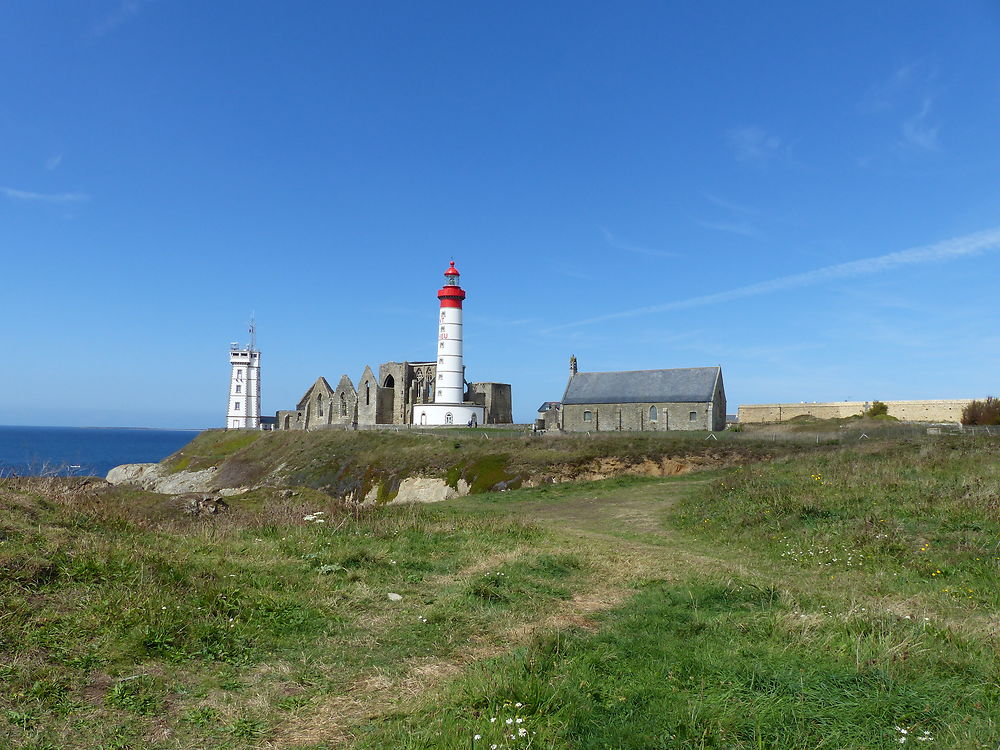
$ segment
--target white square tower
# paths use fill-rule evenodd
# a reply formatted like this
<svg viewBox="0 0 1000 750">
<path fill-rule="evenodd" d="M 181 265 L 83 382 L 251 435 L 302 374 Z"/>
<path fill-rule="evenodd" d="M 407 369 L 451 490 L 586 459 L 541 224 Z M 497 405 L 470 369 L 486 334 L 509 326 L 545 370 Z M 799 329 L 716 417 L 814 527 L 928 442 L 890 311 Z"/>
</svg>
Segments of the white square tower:
<svg viewBox="0 0 1000 750">
<path fill-rule="evenodd" d="M 226 429 L 260 429 L 260 353 L 256 349 L 254 342 L 243 348 L 237 343 L 232 343 L 230 351 L 231 375 Z"/>
</svg>

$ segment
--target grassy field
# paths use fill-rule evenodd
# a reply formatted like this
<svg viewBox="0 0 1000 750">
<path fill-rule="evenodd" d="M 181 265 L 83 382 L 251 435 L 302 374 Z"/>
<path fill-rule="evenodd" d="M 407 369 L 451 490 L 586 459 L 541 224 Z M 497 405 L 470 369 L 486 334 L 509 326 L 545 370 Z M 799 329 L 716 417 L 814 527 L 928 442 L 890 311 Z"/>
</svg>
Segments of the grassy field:
<svg viewBox="0 0 1000 750">
<path fill-rule="evenodd" d="M 1000 743 L 998 576 L 1000 553 L 1000 443 L 943 438 L 786 451 L 776 460 L 667 479 L 625 478 L 480 494 L 432 506 L 343 507 L 323 493 L 301 486 L 292 497 L 268 489 L 245 495 L 219 516 L 187 517 L 176 499 L 77 480 L 8 480 L 1 485 L 0 530 L 0 746 L 16 748 L 509 748 L 884 748 L 915 744 L 935 748 L 996 748 Z"/>
</svg>

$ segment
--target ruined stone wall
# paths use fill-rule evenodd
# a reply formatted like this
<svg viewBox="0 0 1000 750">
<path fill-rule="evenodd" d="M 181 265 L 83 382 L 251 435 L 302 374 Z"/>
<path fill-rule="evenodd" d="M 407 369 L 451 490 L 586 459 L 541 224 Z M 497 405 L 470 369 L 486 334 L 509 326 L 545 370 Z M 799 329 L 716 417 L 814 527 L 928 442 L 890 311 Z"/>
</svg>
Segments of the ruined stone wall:
<svg viewBox="0 0 1000 750">
<path fill-rule="evenodd" d="M 483 382 L 470 384 L 468 397 L 471 402 L 484 406 L 485 424 L 512 424 L 512 403 L 511 388 L 510 384 Z"/>
<path fill-rule="evenodd" d="M 347 375 L 343 375 L 330 399 L 326 424 L 337 425 L 353 425 L 357 418 L 357 394 L 353 384 Z"/>
<path fill-rule="evenodd" d="M 370 367 L 366 367 L 358 381 L 357 398 L 357 424 L 375 424 L 377 420 L 378 392 L 380 387 L 378 381 Z"/>
<path fill-rule="evenodd" d="M 380 365 L 377 377 L 370 367 L 365 368 L 356 388 L 348 376 L 343 374 L 335 390 L 322 376 L 313 384 L 299 402 L 294 412 L 289 410 L 278 412 L 276 429 L 315 429 L 331 425 L 407 425 L 412 423 L 412 412 L 415 405 L 436 403 L 437 362 L 387 362 Z M 470 385 L 470 393 L 478 393 L 479 403 L 486 406 L 486 422 L 496 424 L 508 424 L 512 422 L 511 388 L 509 384 L 479 383 Z"/>
<path fill-rule="evenodd" d="M 292 410 L 281 410 L 276 412 L 276 422 L 274 430 L 305 430 L 305 416 L 304 411 Z"/>
<path fill-rule="evenodd" d="M 725 394 L 723 380 L 720 367 L 719 375 L 717 380 L 715 392 L 713 396 L 711 422 L 711 429 L 714 431 L 721 431 L 726 429 L 726 418 L 727 402 Z"/>
<path fill-rule="evenodd" d="M 394 389 L 379 387 L 376 392 L 376 424 L 397 424 L 393 421 L 394 411 Z"/>
<path fill-rule="evenodd" d="M 798 416 L 812 416 L 820 419 L 843 418 L 860 414 L 869 407 L 871 402 L 857 401 L 844 401 L 844 402 L 741 405 L 738 412 L 740 423 L 758 423 L 787 421 Z M 939 400 L 884 401 L 888 407 L 888 414 L 902 421 L 933 422 L 960 422 L 962 411 L 973 399 L 937 399 Z"/>
<path fill-rule="evenodd" d="M 562 417 L 561 410 L 553 409 L 548 409 L 543 415 L 541 419 L 543 429 L 548 430 L 559 430 L 561 427 L 561 419 Z"/>
<path fill-rule="evenodd" d="M 598 404 L 562 404 L 562 429 L 569 432 L 604 431 L 618 431 L 711 430 L 724 428 L 724 411 L 721 428 L 716 426 L 717 412 L 709 402 Z M 656 406 L 655 420 L 651 418 L 650 408 Z M 586 411 L 590 413 L 589 419 L 585 418 Z"/>
<path fill-rule="evenodd" d="M 400 362 L 389 362 L 379 365 L 379 383 L 391 393 L 383 397 L 378 422 L 388 424 L 406 424 L 406 405 L 408 387 L 407 376 L 407 364 Z"/>
</svg>

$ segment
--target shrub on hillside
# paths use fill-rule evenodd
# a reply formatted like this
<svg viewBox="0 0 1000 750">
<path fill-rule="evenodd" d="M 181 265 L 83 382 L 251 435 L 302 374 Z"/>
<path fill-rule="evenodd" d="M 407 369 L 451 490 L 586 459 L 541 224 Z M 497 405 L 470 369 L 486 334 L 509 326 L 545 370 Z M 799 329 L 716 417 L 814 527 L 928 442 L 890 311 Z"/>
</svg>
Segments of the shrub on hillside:
<svg viewBox="0 0 1000 750">
<path fill-rule="evenodd" d="M 1000 425 L 1000 399 L 991 396 L 982 401 L 974 400 L 967 405 L 963 410 L 961 421 L 963 425 Z"/>
<path fill-rule="evenodd" d="M 871 417 L 871 418 L 888 416 L 888 405 L 883 402 L 874 399 L 871 403 L 868 409 L 864 412 L 864 416 Z"/>
</svg>

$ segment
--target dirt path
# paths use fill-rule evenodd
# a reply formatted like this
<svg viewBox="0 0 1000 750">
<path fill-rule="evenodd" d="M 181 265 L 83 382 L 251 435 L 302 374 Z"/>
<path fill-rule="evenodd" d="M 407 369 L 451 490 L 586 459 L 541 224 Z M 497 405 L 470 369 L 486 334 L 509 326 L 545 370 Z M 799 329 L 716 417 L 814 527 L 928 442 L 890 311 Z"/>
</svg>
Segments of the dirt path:
<svg viewBox="0 0 1000 750">
<path fill-rule="evenodd" d="M 469 666 L 526 643 L 539 632 L 570 627 L 597 627 L 592 615 L 623 603 L 637 583 L 647 580 L 677 580 L 696 571 L 726 571 L 736 576 L 747 573 L 739 563 L 709 554 L 669 528 L 663 519 L 680 495 L 707 479 L 675 479 L 617 488 L 598 485 L 583 485 L 549 498 L 483 503 L 471 497 L 455 502 L 472 513 L 497 512 L 552 527 L 563 536 L 585 540 L 582 545 L 596 568 L 589 587 L 560 603 L 543 619 L 519 622 L 505 631 L 469 644 L 466 649 L 447 660 L 414 659 L 401 676 L 374 675 L 358 681 L 341 695 L 333 695 L 282 727 L 266 748 L 287 748 L 321 742 L 348 747 L 352 740 L 352 728 L 373 720 L 434 689 Z"/>
</svg>

